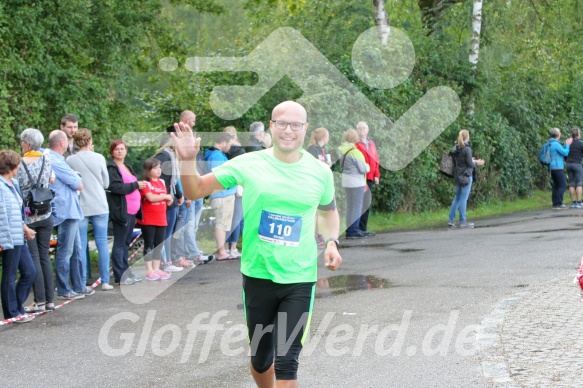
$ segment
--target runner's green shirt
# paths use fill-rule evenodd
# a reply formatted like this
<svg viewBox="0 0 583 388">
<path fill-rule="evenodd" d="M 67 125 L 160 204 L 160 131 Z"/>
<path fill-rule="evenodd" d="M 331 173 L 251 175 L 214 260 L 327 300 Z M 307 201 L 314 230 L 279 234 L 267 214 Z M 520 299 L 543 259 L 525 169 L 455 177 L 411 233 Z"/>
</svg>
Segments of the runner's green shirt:
<svg viewBox="0 0 583 388">
<path fill-rule="evenodd" d="M 245 225 L 243 232 L 243 248 L 241 262 L 241 272 L 247 276 L 271 280 L 276 283 L 284 284 L 306 282 L 313 282 L 317 280 L 317 245 L 314 237 L 316 212 L 319 205 L 330 205 L 334 199 L 334 185 L 332 171 L 302 149 L 300 161 L 290 164 L 282 162 L 273 155 L 273 148 L 261 151 L 248 153 L 231 160 L 212 170 L 220 184 L 226 187 L 241 185 L 244 189 L 242 202 Z"/>
</svg>

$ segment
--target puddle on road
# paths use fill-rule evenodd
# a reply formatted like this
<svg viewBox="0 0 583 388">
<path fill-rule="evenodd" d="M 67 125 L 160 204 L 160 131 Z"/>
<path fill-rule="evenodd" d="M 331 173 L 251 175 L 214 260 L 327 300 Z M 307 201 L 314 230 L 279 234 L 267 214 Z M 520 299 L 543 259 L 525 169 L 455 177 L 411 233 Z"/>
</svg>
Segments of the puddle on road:
<svg viewBox="0 0 583 388">
<path fill-rule="evenodd" d="M 385 248 L 388 250 L 394 251 L 402 253 L 413 253 L 422 251 L 425 249 L 407 248 L 400 249 L 398 248 L 390 248 L 394 245 L 399 244 L 397 243 L 390 243 L 384 244 L 380 243 L 382 244 L 377 244 L 355 245 L 342 245 L 341 247 L 342 249 L 359 248 L 374 248 L 378 249 L 381 248 Z"/>
<path fill-rule="evenodd" d="M 527 231 L 521 232 L 523 231 L 515 232 L 507 232 L 507 234 L 517 235 L 524 234 L 537 234 L 542 233 L 563 232 L 580 232 L 580 229 L 574 227 L 572 228 L 563 228 L 551 229 L 539 230 Z"/>
<path fill-rule="evenodd" d="M 340 295 L 352 291 L 382 289 L 395 287 L 391 282 L 386 279 L 380 278 L 370 275 L 340 275 L 319 279 L 316 283 L 316 298 L 324 298 L 336 295 Z"/>
</svg>

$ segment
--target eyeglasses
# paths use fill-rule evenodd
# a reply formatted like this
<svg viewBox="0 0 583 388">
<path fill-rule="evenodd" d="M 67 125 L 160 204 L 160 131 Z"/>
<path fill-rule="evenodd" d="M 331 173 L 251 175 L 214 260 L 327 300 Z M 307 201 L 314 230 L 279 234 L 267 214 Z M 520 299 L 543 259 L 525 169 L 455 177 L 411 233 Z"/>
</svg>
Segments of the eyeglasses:
<svg viewBox="0 0 583 388">
<path fill-rule="evenodd" d="M 289 125 L 293 131 L 301 131 L 306 123 L 296 122 L 292 122 L 290 123 L 285 121 L 279 120 L 270 120 L 278 130 L 285 130 L 287 127 Z"/>
</svg>

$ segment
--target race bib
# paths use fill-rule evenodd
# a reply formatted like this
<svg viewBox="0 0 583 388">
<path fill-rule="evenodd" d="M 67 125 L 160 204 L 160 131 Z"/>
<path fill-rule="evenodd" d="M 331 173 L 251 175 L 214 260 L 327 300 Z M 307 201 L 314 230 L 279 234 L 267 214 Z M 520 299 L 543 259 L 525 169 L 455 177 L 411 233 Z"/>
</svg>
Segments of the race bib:
<svg viewBox="0 0 583 388">
<path fill-rule="evenodd" d="M 302 225 L 302 218 L 298 216 L 290 216 L 273 213 L 263 210 L 261 216 L 259 227 L 259 238 L 263 241 L 278 245 L 291 246 L 298 246 L 299 243 Z"/>
</svg>

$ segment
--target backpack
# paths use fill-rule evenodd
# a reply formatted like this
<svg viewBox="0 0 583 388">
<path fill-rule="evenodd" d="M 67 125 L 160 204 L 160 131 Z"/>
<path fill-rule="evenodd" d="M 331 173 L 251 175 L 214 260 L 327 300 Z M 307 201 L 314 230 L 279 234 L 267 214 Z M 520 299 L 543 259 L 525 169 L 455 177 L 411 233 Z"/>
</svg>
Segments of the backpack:
<svg viewBox="0 0 583 388">
<path fill-rule="evenodd" d="M 40 187 L 39 184 L 43 171 L 45 163 L 45 156 L 43 156 L 41 168 L 35 184 L 30 173 L 24 161 L 21 162 L 28 176 L 31 185 L 31 189 L 25 200 L 25 206 L 29 208 L 31 216 L 40 216 L 49 213 L 52 209 L 51 202 L 54 197 L 54 193 L 49 187 Z"/>
<path fill-rule="evenodd" d="M 551 142 L 549 139 L 541 148 L 539 154 L 539 160 L 541 164 L 546 166 L 550 166 L 552 160 L 551 155 Z"/>
<path fill-rule="evenodd" d="M 442 156 L 440 164 L 438 168 L 438 171 L 442 174 L 450 178 L 453 178 L 454 174 L 455 164 L 451 151 L 450 153 L 444 153 Z"/>
</svg>

